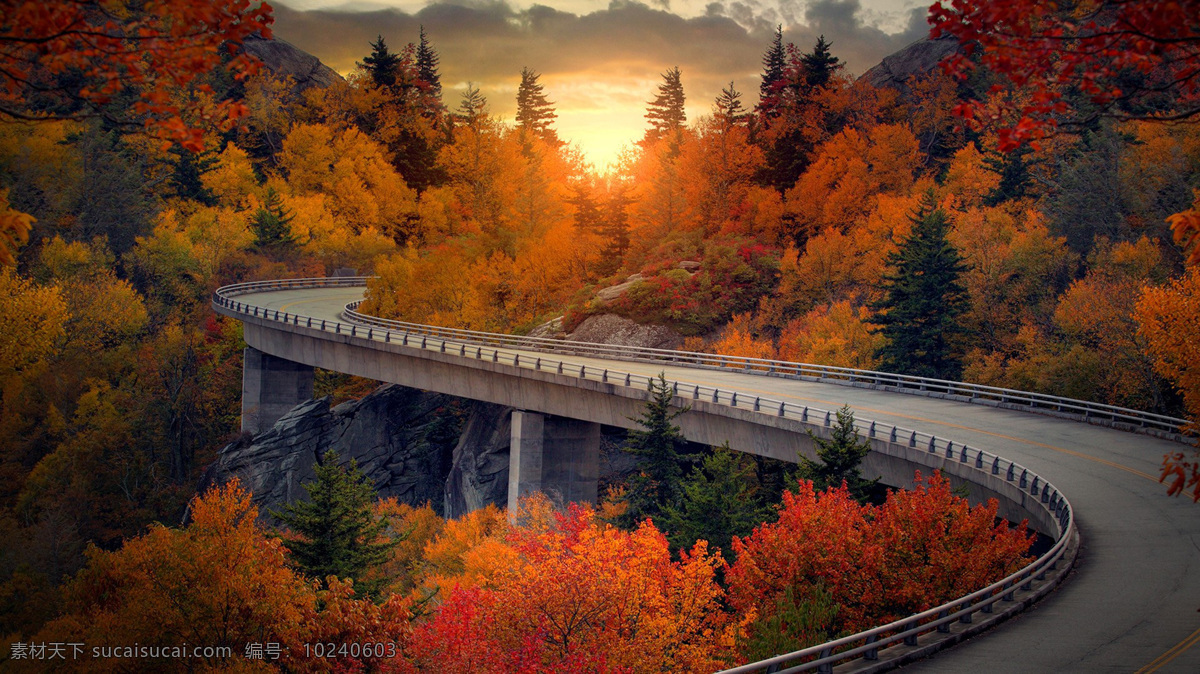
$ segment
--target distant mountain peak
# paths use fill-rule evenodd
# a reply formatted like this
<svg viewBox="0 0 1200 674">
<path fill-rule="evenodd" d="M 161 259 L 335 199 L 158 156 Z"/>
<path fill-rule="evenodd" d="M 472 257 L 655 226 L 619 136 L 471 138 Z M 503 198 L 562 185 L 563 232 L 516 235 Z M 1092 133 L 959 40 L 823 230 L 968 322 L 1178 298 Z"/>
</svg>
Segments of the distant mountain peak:
<svg viewBox="0 0 1200 674">
<path fill-rule="evenodd" d="M 878 88 L 887 87 L 898 90 L 903 94 L 907 93 L 909 80 L 915 76 L 924 75 L 935 71 L 939 62 L 948 55 L 959 50 L 958 42 L 952 35 L 935 39 L 923 38 L 884 58 L 881 62 L 864 73 L 858 80 Z"/>
<path fill-rule="evenodd" d="M 291 77 L 295 82 L 296 90 L 301 91 L 314 86 L 327 87 L 343 79 L 338 73 L 324 64 L 316 57 L 281 39 L 265 39 L 254 35 L 243 40 L 243 46 L 246 52 L 258 58 L 272 75 Z"/>
</svg>

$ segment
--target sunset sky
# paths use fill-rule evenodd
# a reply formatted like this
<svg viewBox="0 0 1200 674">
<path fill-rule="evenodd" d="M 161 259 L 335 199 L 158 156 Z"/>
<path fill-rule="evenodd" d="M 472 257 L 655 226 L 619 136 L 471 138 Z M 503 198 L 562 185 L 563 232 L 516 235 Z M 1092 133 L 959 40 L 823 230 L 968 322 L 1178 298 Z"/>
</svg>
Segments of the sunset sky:
<svg viewBox="0 0 1200 674">
<path fill-rule="evenodd" d="M 276 4 L 275 35 L 313 54 L 344 75 L 370 51 L 369 44 L 380 34 L 394 51 L 417 39 L 421 24 L 440 55 L 445 102 L 454 109 L 469 81 L 487 96 L 492 113 L 511 122 L 515 109 L 515 96 L 522 66 L 535 70 L 558 111 L 557 129 L 563 138 L 578 145 L 601 171 L 616 158 L 621 148 L 639 138 L 647 126 L 643 114 L 665 70 L 676 65 L 682 69 L 689 122 L 709 112 L 714 97 L 732 80 L 749 108 L 757 99 L 762 55 L 770 43 L 775 26 L 782 23 L 785 39 L 807 50 L 823 33 L 852 74 L 861 74 L 885 56 L 925 35 L 928 0 L 859 0 L 705 2 L 701 0 L 664 0 L 645 4 L 623 0 L 571 0 L 544 4 L 464 0 L 460 2 L 285 0 Z"/>
</svg>

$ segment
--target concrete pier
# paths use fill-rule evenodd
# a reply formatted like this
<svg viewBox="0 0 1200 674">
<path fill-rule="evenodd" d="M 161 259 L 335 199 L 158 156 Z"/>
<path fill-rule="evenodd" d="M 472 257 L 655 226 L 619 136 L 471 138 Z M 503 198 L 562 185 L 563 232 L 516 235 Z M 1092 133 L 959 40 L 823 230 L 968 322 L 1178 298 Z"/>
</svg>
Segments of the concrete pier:
<svg viewBox="0 0 1200 674">
<path fill-rule="evenodd" d="M 520 498 L 536 491 L 542 491 L 555 500 L 594 503 L 597 498 L 601 428 L 599 423 L 518 410 L 512 412 L 508 504 L 510 514 L 514 514 Z"/>
<path fill-rule="evenodd" d="M 313 398 L 314 376 L 314 367 L 267 354 L 252 347 L 246 347 L 244 353 L 241 430 L 257 434 L 270 429 L 279 419 L 296 405 Z"/>
</svg>

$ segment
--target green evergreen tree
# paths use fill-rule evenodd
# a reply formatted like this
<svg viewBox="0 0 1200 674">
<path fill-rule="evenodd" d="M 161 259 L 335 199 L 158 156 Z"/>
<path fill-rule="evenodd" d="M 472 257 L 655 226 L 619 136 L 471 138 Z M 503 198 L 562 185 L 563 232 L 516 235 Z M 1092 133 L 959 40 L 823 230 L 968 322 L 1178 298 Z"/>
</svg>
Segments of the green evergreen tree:
<svg viewBox="0 0 1200 674">
<path fill-rule="evenodd" d="M 871 306 L 879 313 L 872 319 L 887 342 L 876 354 L 882 360 L 881 369 L 902 374 L 952 380 L 961 376 L 961 365 L 957 354 L 963 331 L 957 319 L 967 310 L 968 296 L 959 279 L 966 268 L 959 253 L 947 239 L 949 221 L 945 212 L 937 207 L 931 191 L 925 197 L 918 212 L 913 218 L 913 231 L 888 258 L 889 272 L 883 277 L 883 298 Z"/>
<path fill-rule="evenodd" d="M 651 384 L 651 396 L 641 417 L 635 420 L 644 430 L 631 430 L 622 449 L 638 458 L 638 473 L 627 480 L 627 510 L 618 520 L 618 525 L 631 529 L 647 517 L 657 517 L 662 514 L 664 504 L 677 502 L 681 495 L 685 464 L 692 460 L 679 451 L 687 444 L 679 427 L 673 423 L 674 419 L 688 411 L 691 407 L 674 408 L 673 403 L 673 389 L 666 382 L 664 373 Z"/>
<path fill-rule="evenodd" d="M 748 115 L 741 101 L 741 93 L 737 91 L 732 80 L 728 87 L 724 89 L 714 102 L 714 116 L 721 124 L 723 128 L 727 129 L 733 126 L 742 125 L 746 123 Z"/>
<path fill-rule="evenodd" d="M 207 150 L 200 152 L 193 152 L 174 145 L 168 152 L 174 156 L 172 163 L 172 172 L 169 180 L 174 196 L 194 201 L 206 206 L 216 205 L 216 199 L 203 183 L 202 176 L 215 168 L 218 161 L 218 153 L 214 150 Z"/>
<path fill-rule="evenodd" d="M 473 84 L 469 83 L 463 95 L 456 116 L 459 123 L 476 128 L 481 120 L 486 117 L 488 109 L 487 100 Z"/>
<path fill-rule="evenodd" d="M 387 528 L 387 522 L 374 516 L 372 504 L 376 497 L 374 488 L 352 459 L 347 467 L 339 466 L 337 453 L 331 450 L 324 454 L 315 469 L 316 480 L 303 485 L 310 500 L 287 504 L 282 512 L 270 512 L 302 538 L 287 543 L 293 561 L 300 570 L 323 583 L 328 576 L 358 581 L 364 573 L 382 564 L 399 541 L 377 542 Z M 386 579 L 378 579 L 370 583 L 359 584 L 355 589 L 362 594 L 372 595 Z"/>
<path fill-rule="evenodd" d="M 676 66 L 662 74 L 664 82 L 658 86 L 658 92 L 653 101 L 649 102 L 645 118 L 650 121 L 650 129 L 647 130 L 644 142 L 649 142 L 670 135 L 679 136 L 686 122 L 685 103 L 685 96 L 681 80 L 681 70 Z"/>
<path fill-rule="evenodd" d="M 689 548 L 698 540 L 703 539 L 722 550 L 727 560 L 732 561 L 732 536 L 746 536 L 771 515 L 771 509 L 764 506 L 758 497 L 754 462 L 748 455 L 732 452 L 727 443 L 702 460 L 702 464 L 694 468 L 681 484 L 681 501 L 664 505 L 661 528 L 667 532 L 672 549 Z"/>
<path fill-rule="evenodd" d="M 251 222 L 251 229 L 255 235 L 255 246 L 260 249 L 278 250 L 289 248 L 294 245 L 296 241 L 289 224 L 294 218 L 294 214 L 288 212 L 284 209 L 280 196 L 272 187 L 268 187 L 265 194 L 263 204 L 255 213 Z"/>
<path fill-rule="evenodd" d="M 360 65 L 367 71 L 377 88 L 390 88 L 395 86 L 400 70 L 401 56 L 390 52 L 384 40 L 380 34 L 375 42 L 370 43 L 372 50 L 371 54 L 366 57 Z"/>
<path fill-rule="evenodd" d="M 855 426 L 854 414 L 846 404 L 836 414 L 836 422 L 831 428 L 829 439 L 818 438 L 815 434 L 809 433 L 815 445 L 818 460 L 812 460 L 800 454 L 796 478 L 810 480 L 817 491 L 839 487 L 845 482 L 852 496 L 861 502 L 868 502 L 880 496 L 879 479 L 869 480 L 863 478 L 859 466 L 862 460 L 871 450 L 870 441 L 860 439 Z"/>
<path fill-rule="evenodd" d="M 831 45 L 821 34 L 812 52 L 804 54 L 800 60 L 804 70 L 804 75 L 810 89 L 816 89 L 828 86 L 835 72 L 843 67 L 839 60 L 831 54 Z"/>
<path fill-rule="evenodd" d="M 834 631 L 833 626 L 840 608 L 828 590 L 821 583 L 804 588 L 807 599 L 799 599 L 796 595 L 796 588 L 788 586 L 776 602 L 776 609 L 750 623 L 748 639 L 741 645 L 743 657 L 749 661 L 763 660 L 784 653 L 794 652 L 841 636 Z"/>
<path fill-rule="evenodd" d="M 604 228 L 604 219 L 595 195 L 596 190 L 593 182 L 585 177 L 585 179 L 574 181 L 569 185 L 570 193 L 566 201 L 575 208 L 574 222 L 576 230 L 602 236 Z"/>
<path fill-rule="evenodd" d="M 602 237 L 605 243 L 602 252 L 602 268 L 608 269 L 606 275 L 614 272 L 619 268 L 630 245 L 628 215 L 627 208 L 634 202 L 629 193 L 631 188 L 627 185 L 615 181 L 610 185 L 604 207 L 604 215 Z"/>
<path fill-rule="evenodd" d="M 416 52 L 416 63 L 419 79 L 427 86 L 427 94 L 431 100 L 436 101 L 437 107 L 441 108 L 442 94 L 442 86 L 440 80 L 439 68 L 440 58 L 429 42 L 423 24 L 420 28 L 419 42 Z"/>
<path fill-rule="evenodd" d="M 1028 156 L 1034 151 L 1027 145 L 1023 145 L 1017 149 L 1009 153 L 989 152 L 983 159 L 985 165 L 1000 176 L 999 184 L 984 196 L 984 205 L 993 207 L 1007 201 L 1019 199 L 1025 197 L 1032 178 L 1029 169 Z"/>
<path fill-rule="evenodd" d="M 782 28 L 780 24 L 777 29 L 771 45 L 764 54 L 762 61 L 764 70 L 761 77 L 759 102 L 756 107 L 764 128 L 769 127 L 771 120 L 779 116 L 779 102 L 780 90 L 785 81 L 786 57 L 786 52 L 782 39 Z"/>
<path fill-rule="evenodd" d="M 518 89 L 517 102 L 516 123 L 523 139 L 535 135 L 554 145 L 560 144 L 557 135 L 551 126 L 557 116 L 552 103 L 546 97 L 543 86 L 538 81 L 540 75 L 526 67 L 522 69 L 521 82 Z"/>
</svg>

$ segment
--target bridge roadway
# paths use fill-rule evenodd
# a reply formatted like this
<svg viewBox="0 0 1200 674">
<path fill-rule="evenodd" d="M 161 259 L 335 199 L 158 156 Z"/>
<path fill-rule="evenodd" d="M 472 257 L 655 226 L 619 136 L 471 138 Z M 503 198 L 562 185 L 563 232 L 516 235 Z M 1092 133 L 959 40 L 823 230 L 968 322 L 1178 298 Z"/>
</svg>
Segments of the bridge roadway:
<svg viewBox="0 0 1200 674">
<path fill-rule="evenodd" d="M 1015 461 L 1050 480 L 1071 500 L 1083 543 L 1073 576 L 1038 604 L 1004 624 L 905 669 L 928 672 L 1200 672 L 1200 576 L 1200 505 L 1183 498 L 1169 498 L 1157 480 L 1162 455 L 1187 447 L 1152 437 L 1036 414 L 914 395 L 729 371 L 700 369 L 666 364 L 563 356 L 564 361 L 654 376 L 663 371 L 669 380 L 697 383 L 829 409 L 849 404 L 858 417 L 890 423 L 952 439 Z M 363 288 L 324 288 L 263 292 L 236 296 L 239 302 L 325 320 L 340 320 L 345 303 L 362 298 Z"/>
</svg>

